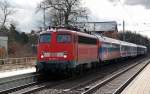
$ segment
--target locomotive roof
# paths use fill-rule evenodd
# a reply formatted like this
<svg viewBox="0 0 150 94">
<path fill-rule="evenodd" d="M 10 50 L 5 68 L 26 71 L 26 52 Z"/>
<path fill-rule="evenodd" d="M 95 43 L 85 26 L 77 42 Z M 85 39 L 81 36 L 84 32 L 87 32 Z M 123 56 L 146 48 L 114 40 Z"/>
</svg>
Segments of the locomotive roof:
<svg viewBox="0 0 150 94">
<path fill-rule="evenodd" d="M 79 35 L 90 37 L 96 38 L 96 36 L 94 36 L 91 34 L 86 33 L 84 32 L 80 32 L 72 30 L 64 29 L 65 28 L 61 29 L 52 29 L 39 33 L 42 34 L 53 32 L 62 32 L 75 33 Z"/>
<path fill-rule="evenodd" d="M 53 32 L 59 32 L 64 31 L 75 32 L 75 31 L 64 29 L 49 29 L 47 30 L 39 33 L 42 34 Z"/>
</svg>

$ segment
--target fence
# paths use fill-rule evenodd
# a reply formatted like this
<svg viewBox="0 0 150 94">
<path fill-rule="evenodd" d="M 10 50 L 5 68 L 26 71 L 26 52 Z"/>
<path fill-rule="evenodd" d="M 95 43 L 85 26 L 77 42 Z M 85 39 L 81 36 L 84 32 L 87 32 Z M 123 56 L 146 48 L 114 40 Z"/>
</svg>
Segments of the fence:
<svg viewBox="0 0 150 94">
<path fill-rule="evenodd" d="M 34 65 L 36 61 L 36 57 L 25 57 L 21 58 L 12 58 L 0 59 L 0 64 L 29 64 Z"/>
</svg>

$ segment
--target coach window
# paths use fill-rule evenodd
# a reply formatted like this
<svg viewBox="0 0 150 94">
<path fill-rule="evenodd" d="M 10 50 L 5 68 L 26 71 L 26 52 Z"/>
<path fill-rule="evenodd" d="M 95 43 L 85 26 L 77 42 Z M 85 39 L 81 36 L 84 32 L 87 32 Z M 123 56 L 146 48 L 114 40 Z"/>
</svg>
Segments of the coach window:
<svg viewBox="0 0 150 94">
<path fill-rule="evenodd" d="M 67 34 L 58 34 L 57 37 L 57 42 L 62 43 L 67 43 L 71 42 L 71 35 Z"/>
<path fill-rule="evenodd" d="M 118 51 L 120 46 L 117 44 L 115 44 L 115 51 Z"/>
<path fill-rule="evenodd" d="M 42 34 L 41 36 L 40 34 L 39 42 L 42 43 L 47 43 L 51 41 L 51 35 L 49 34 Z"/>
</svg>

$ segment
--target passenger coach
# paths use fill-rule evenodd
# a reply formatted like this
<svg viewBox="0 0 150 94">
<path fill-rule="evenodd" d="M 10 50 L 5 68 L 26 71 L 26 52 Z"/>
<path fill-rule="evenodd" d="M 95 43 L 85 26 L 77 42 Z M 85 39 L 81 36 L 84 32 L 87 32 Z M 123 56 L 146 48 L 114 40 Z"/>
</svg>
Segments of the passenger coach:
<svg viewBox="0 0 150 94">
<path fill-rule="evenodd" d="M 110 38 L 98 35 L 99 34 L 95 34 L 95 37 L 96 35 L 99 41 L 99 58 L 100 62 L 111 60 L 121 58 L 120 51 L 120 41 L 115 39 Z"/>
<path fill-rule="evenodd" d="M 147 53 L 147 47 L 141 45 L 137 45 L 137 55 L 142 55 Z"/>
</svg>

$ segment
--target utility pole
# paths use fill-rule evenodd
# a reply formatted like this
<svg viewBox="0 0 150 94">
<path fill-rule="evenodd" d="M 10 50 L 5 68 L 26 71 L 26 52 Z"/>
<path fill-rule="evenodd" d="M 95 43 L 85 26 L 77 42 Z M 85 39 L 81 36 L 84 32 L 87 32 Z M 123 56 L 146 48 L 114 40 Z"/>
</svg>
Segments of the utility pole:
<svg viewBox="0 0 150 94">
<path fill-rule="evenodd" d="M 125 21 L 123 19 L 123 41 L 125 41 L 125 34 L 124 36 L 125 32 Z"/>
<path fill-rule="evenodd" d="M 96 30 L 96 23 L 94 23 L 94 33 Z"/>
</svg>

